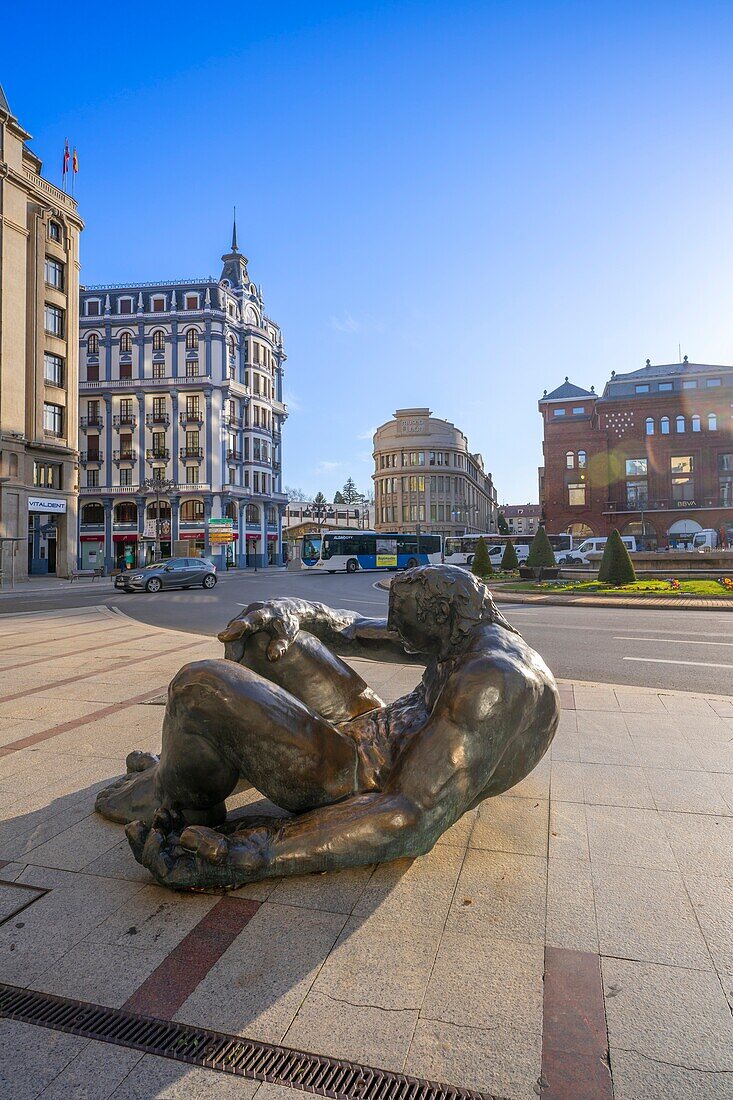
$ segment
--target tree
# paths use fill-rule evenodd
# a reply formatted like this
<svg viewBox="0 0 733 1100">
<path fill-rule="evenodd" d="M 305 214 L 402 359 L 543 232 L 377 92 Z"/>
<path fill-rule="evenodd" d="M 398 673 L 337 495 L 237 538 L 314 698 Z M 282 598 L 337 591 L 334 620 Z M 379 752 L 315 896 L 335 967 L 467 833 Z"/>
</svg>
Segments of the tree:
<svg viewBox="0 0 733 1100">
<path fill-rule="evenodd" d="M 340 491 L 336 491 L 333 499 L 333 503 L 338 504 L 344 504 L 345 502 L 343 495 Z"/>
<path fill-rule="evenodd" d="M 511 541 L 507 541 L 501 561 L 501 570 L 505 572 L 510 572 L 517 571 L 519 567 L 519 563 L 514 545 Z"/>
<path fill-rule="evenodd" d="M 308 499 L 304 491 L 300 488 L 285 486 L 284 488 L 284 492 L 289 501 L 305 501 Z"/>
<path fill-rule="evenodd" d="M 636 578 L 635 570 L 627 549 L 617 529 L 614 528 L 611 533 L 606 543 L 598 574 L 598 581 L 617 586 L 635 582 Z"/>
<path fill-rule="evenodd" d="M 493 574 L 493 568 L 486 543 L 483 537 L 478 540 L 471 568 L 472 573 L 480 578 L 485 578 Z"/>
<path fill-rule="evenodd" d="M 360 501 L 361 495 L 356 488 L 355 483 L 351 477 L 349 477 L 343 487 L 343 502 L 347 504 L 352 504 Z"/>
<path fill-rule="evenodd" d="M 497 517 L 498 527 L 499 534 L 506 535 L 510 534 L 509 528 L 506 520 L 503 513 L 499 512 Z"/>
<path fill-rule="evenodd" d="M 541 568 L 556 566 L 556 559 L 544 527 L 540 526 L 537 531 L 532 541 L 526 563 L 528 567 Z"/>
</svg>

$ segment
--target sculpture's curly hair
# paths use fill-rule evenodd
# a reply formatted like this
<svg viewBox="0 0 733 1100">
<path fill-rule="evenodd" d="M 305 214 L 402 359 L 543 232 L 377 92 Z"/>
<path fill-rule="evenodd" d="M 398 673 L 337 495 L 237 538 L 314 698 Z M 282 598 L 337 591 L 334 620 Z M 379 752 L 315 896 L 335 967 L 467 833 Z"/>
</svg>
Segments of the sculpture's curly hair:
<svg viewBox="0 0 733 1100">
<path fill-rule="evenodd" d="M 488 587 L 467 570 L 451 565 L 417 566 L 406 571 L 393 580 L 393 589 L 407 584 L 419 586 L 416 598 L 418 619 L 422 621 L 430 619 L 439 625 L 446 624 L 449 635 L 447 649 L 457 649 L 475 627 L 483 623 L 496 624 L 515 634 L 521 633 L 508 622 L 496 607 Z"/>
</svg>

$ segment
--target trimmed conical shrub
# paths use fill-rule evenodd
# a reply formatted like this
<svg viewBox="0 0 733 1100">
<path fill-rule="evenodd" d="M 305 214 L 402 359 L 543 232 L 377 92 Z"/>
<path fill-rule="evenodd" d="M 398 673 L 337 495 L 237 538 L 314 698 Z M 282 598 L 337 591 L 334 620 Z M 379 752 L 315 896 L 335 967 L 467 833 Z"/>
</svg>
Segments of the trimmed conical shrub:
<svg viewBox="0 0 733 1100">
<path fill-rule="evenodd" d="M 544 527 L 539 527 L 532 541 L 527 560 L 527 566 L 536 568 L 541 567 L 554 567 L 556 564 L 556 559 Z"/>
<path fill-rule="evenodd" d="M 493 568 L 486 543 L 483 537 L 478 540 L 471 568 L 472 573 L 481 578 L 487 577 L 493 575 Z"/>
<path fill-rule="evenodd" d="M 617 586 L 635 582 L 636 578 L 635 570 L 627 549 L 617 529 L 613 529 L 606 543 L 597 579 L 601 582 Z"/>
<path fill-rule="evenodd" d="M 514 545 L 511 541 L 507 541 L 503 554 L 501 562 L 501 571 L 510 572 L 518 570 L 519 566 L 518 559 Z"/>
</svg>

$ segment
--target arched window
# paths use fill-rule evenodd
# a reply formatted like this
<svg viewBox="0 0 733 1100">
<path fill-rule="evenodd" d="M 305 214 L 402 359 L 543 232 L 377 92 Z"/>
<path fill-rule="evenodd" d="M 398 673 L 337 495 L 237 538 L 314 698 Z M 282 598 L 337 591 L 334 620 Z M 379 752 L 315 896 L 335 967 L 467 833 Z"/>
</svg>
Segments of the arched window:
<svg viewBox="0 0 733 1100">
<path fill-rule="evenodd" d="M 186 333 L 186 350 L 196 350 L 199 346 L 199 334 L 197 329 L 191 328 Z"/>
<path fill-rule="evenodd" d="M 660 424 L 661 430 L 661 434 L 669 434 L 670 430 L 670 423 L 669 418 L 665 416 L 661 418 Z"/>
<path fill-rule="evenodd" d="M 180 511 L 180 519 L 184 522 L 193 522 L 202 521 L 204 516 L 204 508 L 203 501 L 196 499 L 191 499 L 183 502 Z"/>
<path fill-rule="evenodd" d="M 681 415 L 676 417 L 676 433 L 684 433 L 686 429 L 685 417 Z"/>
<path fill-rule="evenodd" d="M 709 413 L 707 418 L 708 422 L 708 431 L 717 431 L 717 415 L 714 413 Z"/>
<path fill-rule="evenodd" d="M 691 417 L 692 431 L 695 432 L 701 432 L 701 419 L 699 415 L 695 414 Z"/>
<path fill-rule="evenodd" d="M 574 468 L 575 464 L 575 455 L 573 451 L 568 451 L 565 456 L 566 460 L 566 468 L 570 469 Z"/>
<path fill-rule="evenodd" d="M 646 435 L 649 436 L 654 435 L 655 431 L 655 423 L 653 418 L 650 417 L 645 420 L 645 427 Z"/>
<path fill-rule="evenodd" d="M 116 505 L 114 511 L 114 522 L 118 524 L 132 524 L 137 522 L 137 508 L 135 504 L 131 502 L 123 502 Z"/>
<path fill-rule="evenodd" d="M 87 355 L 97 355 L 99 348 L 99 339 L 97 334 L 93 333 L 89 335 L 87 342 Z"/>
<path fill-rule="evenodd" d="M 165 347 L 165 334 L 163 330 L 156 330 L 153 334 L 153 351 L 163 351 Z"/>
<path fill-rule="evenodd" d="M 236 523 L 237 517 L 237 505 L 233 502 L 229 502 L 226 506 L 224 512 L 225 517 L 234 520 Z"/>
<path fill-rule="evenodd" d="M 248 504 L 246 510 L 246 520 L 247 524 L 259 524 L 260 520 L 259 506 L 252 504 Z"/>
<path fill-rule="evenodd" d="M 170 519 L 171 513 L 170 503 L 166 500 L 160 500 L 160 519 L 163 520 Z M 146 518 L 150 520 L 156 520 L 156 502 L 154 501 L 146 507 Z"/>
<path fill-rule="evenodd" d="M 132 335 L 128 332 L 123 332 L 120 337 L 120 351 L 124 353 L 130 353 L 132 350 Z"/>
<path fill-rule="evenodd" d="M 269 505 L 267 508 L 267 522 L 269 526 L 276 526 L 277 522 L 277 514 L 276 509 L 274 505 Z"/>
<path fill-rule="evenodd" d="M 83 504 L 81 516 L 81 523 L 89 525 L 104 525 L 104 508 L 102 504 L 98 502 Z"/>
<path fill-rule="evenodd" d="M 578 467 L 581 469 L 585 469 L 587 465 L 587 456 L 585 450 L 579 450 L 577 458 L 578 458 Z"/>
</svg>

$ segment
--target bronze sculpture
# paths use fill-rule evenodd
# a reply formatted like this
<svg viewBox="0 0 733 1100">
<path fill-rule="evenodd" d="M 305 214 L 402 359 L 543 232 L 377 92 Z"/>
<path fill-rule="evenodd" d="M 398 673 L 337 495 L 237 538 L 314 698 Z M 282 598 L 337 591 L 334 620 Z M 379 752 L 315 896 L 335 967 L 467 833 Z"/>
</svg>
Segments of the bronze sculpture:
<svg viewBox="0 0 733 1100">
<path fill-rule="evenodd" d="M 225 659 L 190 663 L 175 676 L 169 687 L 161 757 L 135 752 L 128 757 L 128 775 L 99 794 L 95 808 L 107 818 L 123 822 L 135 857 L 160 883 L 176 889 L 232 887 L 267 877 L 333 870 L 428 852 L 446 829 L 483 800 L 513 787 L 535 767 L 553 739 L 559 716 L 557 687 L 547 666 L 497 610 L 487 587 L 458 566 L 423 566 L 394 577 L 387 620 L 376 620 L 290 597 L 250 605 L 218 635 L 225 644 Z M 409 694 L 386 706 L 338 653 L 427 663 L 420 685 Z M 225 800 L 243 779 L 293 816 L 227 824 Z"/>
</svg>

